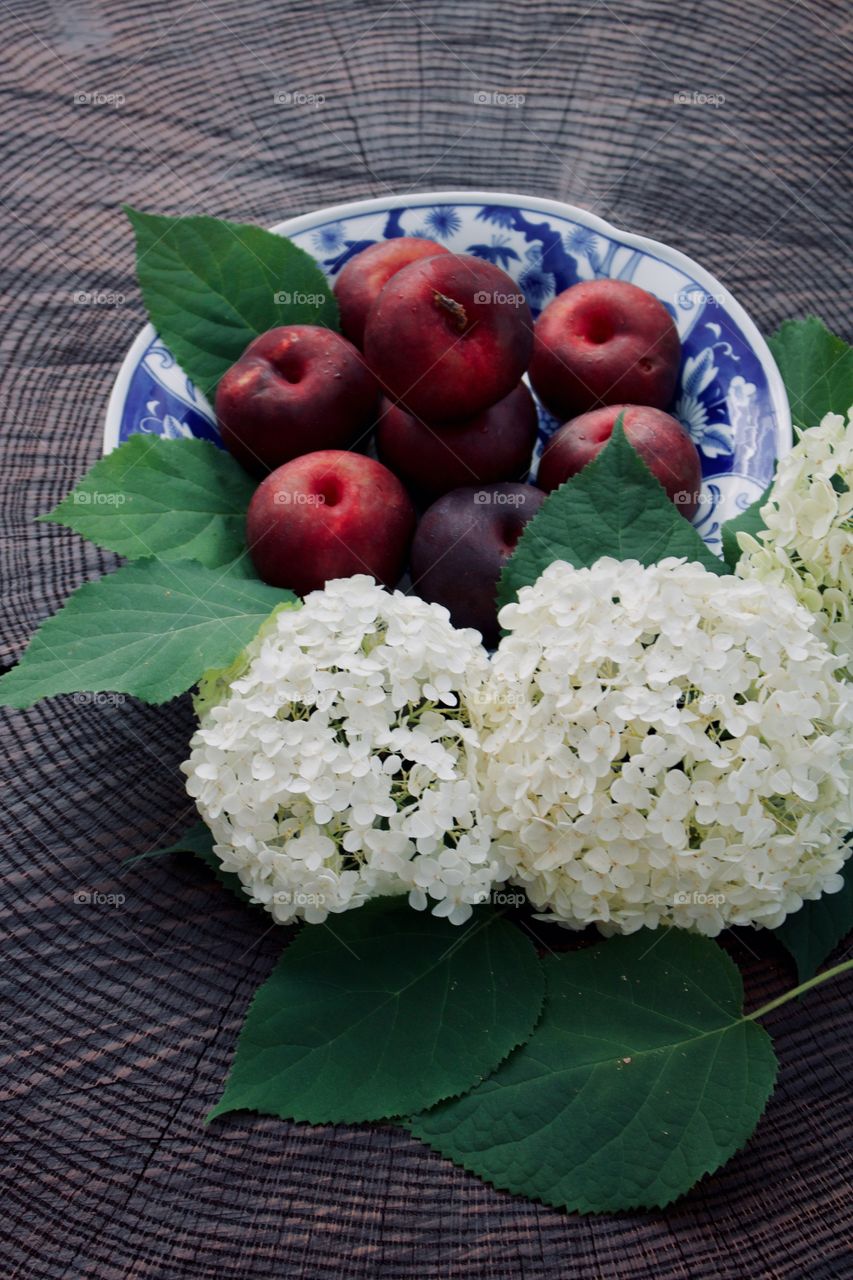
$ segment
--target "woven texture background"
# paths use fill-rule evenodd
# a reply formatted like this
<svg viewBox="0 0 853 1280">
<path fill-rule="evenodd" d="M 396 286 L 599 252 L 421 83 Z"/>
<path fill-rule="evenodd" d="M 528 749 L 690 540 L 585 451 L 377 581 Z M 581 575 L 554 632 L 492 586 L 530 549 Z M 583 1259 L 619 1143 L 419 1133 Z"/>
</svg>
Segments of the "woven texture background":
<svg viewBox="0 0 853 1280">
<path fill-rule="evenodd" d="M 75 587 L 113 562 L 69 533 L 32 523 L 97 459 L 107 395 L 122 355 L 143 320 L 122 200 L 158 212 L 202 212 L 265 224 L 330 203 L 387 192 L 475 186 L 563 198 L 687 251 L 727 283 L 765 330 L 812 309 L 843 333 L 845 296 L 850 34 L 841 0 L 712 0 L 676 5 L 663 0 L 372 0 L 368 3 L 198 0 L 3 0 L 2 331 L 0 338 L 2 662 L 14 662 L 36 624 Z M 121 868 L 122 859 L 171 840 L 191 819 L 178 772 L 191 722 L 185 699 L 158 711 L 128 701 L 64 698 L 3 718 L 2 920 L 4 969 L 2 1110 L 4 1275 L 43 1280 L 254 1280 L 274 1276 L 328 1280 L 567 1280 L 849 1276 L 851 1127 L 848 1103 L 853 1026 L 843 982 L 768 1018 L 782 1063 L 778 1090 L 752 1143 L 722 1171 L 664 1213 L 571 1217 L 492 1190 L 393 1128 L 312 1128 L 242 1114 L 204 1131 L 200 1120 L 219 1093 L 246 1004 L 273 964 L 281 938 L 179 858 Z M 742 952 L 750 1004 L 768 1000 L 794 981 L 782 954 L 767 942 L 760 957 Z M 524 107 L 477 105 L 476 93 L 523 93 Z M 275 93 L 323 94 L 321 107 L 276 105 Z M 75 94 L 123 94 L 122 105 L 75 104 Z M 121 305 L 85 305 L 75 294 L 124 294 Z M 676 93 L 724 95 L 724 103 L 675 104 Z M 79 901 L 94 892 L 125 895 L 121 907 Z"/>
</svg>

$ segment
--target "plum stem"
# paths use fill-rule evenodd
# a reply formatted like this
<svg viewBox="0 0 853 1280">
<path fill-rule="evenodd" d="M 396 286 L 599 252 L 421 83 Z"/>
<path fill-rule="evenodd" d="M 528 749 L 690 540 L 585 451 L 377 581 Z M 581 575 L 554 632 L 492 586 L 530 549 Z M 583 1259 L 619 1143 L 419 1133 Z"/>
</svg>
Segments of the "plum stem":
<svg viewBox="0 0 853 1280">
<path fill-rule="evenodd" d="M 433 295 L 435 304 L 446 312 L 453 325 L 460 333 L 464 331 L 467 325 L 467 316 L 464 306 L 457 301 L 435 290 Z"/>
</svg>

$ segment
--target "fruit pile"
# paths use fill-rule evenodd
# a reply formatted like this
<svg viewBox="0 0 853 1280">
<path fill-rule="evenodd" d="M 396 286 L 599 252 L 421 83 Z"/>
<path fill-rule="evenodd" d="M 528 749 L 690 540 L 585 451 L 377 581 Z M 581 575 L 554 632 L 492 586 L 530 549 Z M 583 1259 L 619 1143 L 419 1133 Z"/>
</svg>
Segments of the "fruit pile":
<svg viewBox="0 0 853 1280">
<path fill-rule="evenodd" d="M 262 479 L 249 507 L 247 533 L 254 566 L 266 582 L 304 594 L 331 579 L 365 572 L 393 587 L 409 566 L 415 592 L 447 608 L 455 625 L 476 627 L 490 646 L 498 641 L 495 590 L 502 566 L 547 494 L 583 468 L 603 448 L 621 412 L 625 433 L 686 519 L 696 510 L 701 480 L 698 451 L 678 421 L 667 413 L 679 373 L 681 345 L 670 313 L 655 297 L 627 282 L 598 280 L 576 284 L 551 301 L 534 326 L 526 300 L 506 272 L 473 256 L 452 253 L 428 239 L 404 237 L 373 244 L 346 263 L 335 286 L 344 336 L 319 326 L 293 325 L 272 329 L 254 340 L 218 384 L 215 407 L 223 443 L 245 468 Z M 542 455 L 536 484 L 526 482 L 537 433 L 537 412 L 524 373 L 545 407 L 565 424 L 551 437 Z"/>
</svg>

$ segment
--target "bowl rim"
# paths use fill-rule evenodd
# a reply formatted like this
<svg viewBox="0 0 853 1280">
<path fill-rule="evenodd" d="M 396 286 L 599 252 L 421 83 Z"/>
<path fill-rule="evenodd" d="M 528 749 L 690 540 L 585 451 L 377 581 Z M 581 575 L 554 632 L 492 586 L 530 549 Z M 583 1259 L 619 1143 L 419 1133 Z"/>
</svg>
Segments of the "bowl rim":
<svg viewBox="0 0 853 1280">
<path fill-rule="evenodd" d="M 623 230 L 601 217 L 575 205 L 545 197 L 529 196 L 502 191 L 449 189 L 436 191 L 403 193 L 344 202 L 290 217 L 267 228 L 275 234 L 292 235 L 318 227 L 325 222 L 403 207 L 449 204 L 506 205 L 571 219 L 633 248 L 653 254 L 669 265 L 683 271 L 716 297 L 737 323 L 764 370 L 776 417 L 776 456 L 778 461 L 792 449 L 793 431 L 789 403 L 778 367 L 758 327 L 735 297 L 713 274 L 683 252 L 655 239 Z M 103 455 L 118 447 L 122 410 L 132 376 L 145 350 L 157 335 L 152 323 L 147 323 L 137 335 L 126 352 L 113 383 L 106 409 L 102 443 Z"/>
</svg>

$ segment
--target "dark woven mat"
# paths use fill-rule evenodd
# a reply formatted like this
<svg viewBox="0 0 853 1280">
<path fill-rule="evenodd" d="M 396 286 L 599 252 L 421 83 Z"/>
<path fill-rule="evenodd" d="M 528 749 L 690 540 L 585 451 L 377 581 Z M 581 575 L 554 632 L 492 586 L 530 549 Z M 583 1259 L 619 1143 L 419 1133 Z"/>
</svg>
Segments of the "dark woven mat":
<svg viewBox="0 0 853 1280">
<path fill-rule="evenodd" d="M 203 212 L 265 224 L 332 202 L 393 191 L 475 186 L 564 198 L 682 248 L 721 276 L 765 329 L 812 309 L 844 331 L 850 30 L 836 0 L 578 0 L 516 0 L 227 3 L 223 0 L 3 0 L 2 274 L 2 661 L 13 662 L 37 622 L 112 560 L 65 532 L 33 523 L 98 456 L 106 400 L 119 360 L 143 319 L 121 200 L 162 212 Z M 120 861 L 179 832 L 191 819 L 177 771 L 191 721 L 184 701 L 163 709 L 65 698 L 20 714 L 3 713 L 3 1035 L 4 1276 L 44 1280 L 305 1277 L 311 1280 L 458 1280 L 850 1276 L 850 1071 L 853 1025 L 843 984 L 829 985 L 770 1019 L 782 1064 L 778 1090 L 752 1143 L 722 1171 L 664 1213 L 577 1218 L 493 1191 L 393 1128 L 315 1128 L 238 1115 L 206 1131 L 200 1120 L 221 1086 L 248 998 L 272 965 L 280 939 L 192 867 L 175 859 L 122 870 Z M 758 957 L 743 953 L 750 1003 L 767 1000 L 793 981 L 782 954 L 769 942 Z M 523 109 L 474 105 L 476 91 L 524 93 Z M 275 92 L 325 94 L 323 107 L 276 105 Z M 116 307 L 76 304 L 77 291 L 125 294 Z M 673 104 L 678 91 L 725 95 L 720 106 Z M 75 105 L 74 94 L 123 94 L 121 107 Z M 74 900 L 92 891 L 125 895 L 121 907 Z"/>
</svg>

